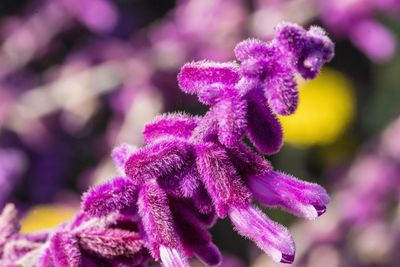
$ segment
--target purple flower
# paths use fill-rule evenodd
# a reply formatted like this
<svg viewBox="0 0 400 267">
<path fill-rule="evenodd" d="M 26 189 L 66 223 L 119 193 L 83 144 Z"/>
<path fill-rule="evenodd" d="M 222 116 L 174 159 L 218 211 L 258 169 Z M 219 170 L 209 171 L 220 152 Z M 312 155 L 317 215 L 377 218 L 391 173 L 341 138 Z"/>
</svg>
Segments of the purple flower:
<svg viewBox="0 0 400 267">
<path fill-rule="evenodd" d="M 198 213 L 193 205 L 189 202 L 180 201 L 174 198 L 170 198 L 169 201 L 174 221 L 176 226 L 177 232 L 181 240 L 185 253 L 190 256 L 194 254 L 207 265 L 210 266 L 218 265 L 221 261 L 221 255 L 218 249 L 211 241 L 211 236 L 206 229 L 210 226 L 210 222 L 204 220 L 204 215 Z"/>
<path fill-rule="evenodd" d="M 229 158 L 224 149 L 214 146 L 203 146 L 198 149 L 197 154 L 198 155 L 197 164 L 199 171 L 202 175 L 202 180 L 216 210 L 217 215 L 220 217 L 224 217 L 229 213 L 232 206 L 239 207 L 245 207 L 249 204 L 250 198 L 250 194 L 247 189 L 243 184 L 233 165 L 229 160 Z"/>
<path fill-rule="evenodd" d="M 245 79 L 243 83 L 244 90 L 248 91 L 253 88 L 248 88 L 251 80 L 252 87 L 256 87 L 256 90 L 263 90 L 269 104 L 274 112 L 278 114 L 285 115 L 291 114 L 296 110 L 298 99 L 298 95 L 294 76 L 297 72 L 307 79 L 316 77 L 322 65 L 332 59 L 334 54 L 333 50 L 334 48 L 333 44 L 321 28 L 314 26 L 307 31 L 299 26 L 293 24 L 283 23 L 277 27 L 277 36 L 275 40 L 269 43 L 265 43 L 259 40 L 251 39 L 241 42 L 235 48 L 236 57 L 242 62 L 241 71 Z"/>
<path fill-rule="evenodd" d="M 111 31 L 115 26 L 117 22 L 118 18 L 118 12 L 116 8 L 113 4 L 106 0 L 90 0 L 83 2 L 78 1 L 74 0 L 61 0 L 62 3 L 68 11 L 75 15 L 78 20 L 92 31 L 102 33 Z"/>
<path fill-rule="evenodd" d="M 308 32 L 294 24 L 281 24 L 277 29 L 277 37 L 269 43 L 253 40 L 244 41 L 237 46 L 235 53 L 241 63 L 192 62 L 183 66 L 178 76 L 179 85 L 184 92 L 197 95 L 202 103 L 209 105 L 210 109 L 204 116 L 194 117 L 183 114 L 170 114 L 161 116 L 144 127 L 145 146 L 139 149 L 126 145 L 119 146 L 112 152 L 112 157 L 121 176 L 91 189 L 83 196 L 81 213 L 71 222 L 61 226 L 33 247 L 24 248 L 24 255 L 9 253 L 2 257 L 8 261 L 13 254 L 17 261 L 31 260 L 28 256 L 37 253 L 42 265 L 68 266 L 91 265 L 111 262 L 113 266 L 146 265 L 150 257 L 168 267 L 189 267 L 188 258 L 195 256 L 208 266 L 216 266 L 221 263 L 222 257 L 208 230 L 218 218 L 229 217 L 238 233 L 251 239 L 277 262 L 293 263 L 295 254 L 295 246 L 289 231 L 283 226 L 271 220 L 252 204 L 253 195 L 266 205 L 282 207 L 292 213 L 314 219 L 325 211 L 329 198 L 325 190 L 317 185 L 301 181 L 273 170 L 271 164 L 242 142 L 246 134 L 259 152 L 269 154 L 278 152 L 282 143 L 282 130 L 274 113 L 288 115 L 297 108 L 297 89 L 293 76 L 298 73 L 305 78 L 314 78 L 323 64 L 333 57 L 333 45 L 320 28 L 312 27 Z M 5 239 L 21 237 L 14 229 Z"/>
<path fill-rule="evenodd" d="M 380 1 L 362 0 L 347 1 L 341 0 L 320 0 L 319 4 L 322 20 L 331 30 L 340 36 L 348 37 L 353 43 L 357 47 L 367 55 L 372 60 L 379 63 L 389 60 L 394 54 L 396 50 L 396 41 L 392 32 L 374 18 L 375 14 L 380 13 L 384 13 L 398 17 L 400 9 L 399 1 L 395 0 L 384 0 Z"/>
<path fill-rule="evenodd" d="M 77 241 L 74 236 L 69 233 L 62 232 L 58 232 L 51 238 L 50 247 L 50 252 L 52 256 L 52 260 L 55 267 L 60 267 L 64 266 L 73 267 L 77 267 L 81 265 L 81 253 Z"/>
<path fill-rule="evenodd" d="M 188 114 L 169 114 L 158 117 L 154 122 L 147 123 L 143 132 L 145 143 L 152 143 L 158 139 L 167 137 L 188 139 L 192 134 L 193 130 L 196 128 L 200 118 L 187 115 Z"/>
<path fill-rule="evenodd" d="M 355 46 L 356 46 L 361 50 L 375 62 L 383 62 L 388 60 L 392 58 L 396 51 L 396 41 L 395 37 L 392 32 L 384 26 L 377 22 L 373 20 L 364 20 L 366 21 L 361 21 L 356 24 L 352 26 L 349 37 Z"/>
<path fill-rule="evenodd" d="M 139 192 L 139 197 L 138 201 L 139 211 L 143 224 L 144 230 L 146 231 L 149 244 L 149 248 L 154 258 L 158 259 L 161 253 L 160 248 L 163 247 L 164 251 L 176 251 L 180 249 L 180 242 L 177 236 L 168 202 L 167 196 L 163 190 L 153 181 L 143 184 L 143 185 Z"/>
<path fill-rule="evenodd" d="M 192 148 L 190 144 L 183 140 L 175 139 L 169 138 L 171 139 L 164 139 L 146 146 L 130 156 L 125 165 L 125 174 L 136 184 L 141 183 L 149 179 L 161 177 L 176 172 L 185 166 L 190 158 L 192 152 Z"/>
<path fill-rule="evenodd" d="M 0 163 L 1 161 L 0 170 L 0 207 L 2 207 L 6 201 L 11 191 L 18 181 L 18 177 L 25 167 L 25 159 L 19 151 L 11 149 L 0 149 Z"/>
<path fill-rule="evenodd" d="M 210 89 L 206 87 L 217 88 L 219 85 L 224 86 L 234 86 L 238 82 L 240 78 L 239 71 L 239 66 L 234 63 L 220 63 L 208 61 L 202 61 L 198 62 L 186 63 L 178 75 L 178 82 L 180 87 L 184 92 L 189 93 L 194 93 L 198 94 L 208 89 Z M 211 97 L 208 101 L 204 101 L 205 104 L 210 104 Z"/>
<path fill-rule="evenodd" d="M 266 154 L 270 154 L 275 153 L 280 150 L 280 149 L 283 144 L 283 135 L 282 128 L 278 120 L 271 110 L 263 96 L 261 90 L 254 90 L 247 95 L 248 106 L 247 117 L 248 128 L 247 129 L 247 135 L 257 149 L 259 151 Z"/>
<path fill-rule="evenodd" d="M 82 196 L 82 211 L 93 216 L 99 217 L 108 215 L 113 212 L 117 211 L 121 213 L 128 212 L 130 208 L 134 208 L 135 207 L 131 204 L 137 202 L 138 193 L 136 188 L 133 183 L 129 180 L 125 178 L 115 178 L 107 183 L 98 186 L 90 190 Z"/>
<path fill-rule="evenodd" d="M 259 210 L 250 206 L 245 208 L 233 208 L 230 214 L 230 218 L 236 229 L 241 235 L 251 238 L 259 247 L 277 262 L 287 263 L 291 263 L 294 261 L 295 247 L 294 242 L 287 228 L 271 220 Z"/>
<path fill-rule="evenodd" d="M 82 213 L 77 215 L 74 221 L 60 226 L 51 233 L 45 233 L 47 232 L 27 234 L 18 233 L 18 222 L 11 206 L 7 206 L 3 212 L 0 222 L 0 232 L 2 239 L 8 241 L 1 243 L 3 247 L 0 262 L 0 266 L 13 266 L 8 264 L 17 264 L 17 266 L 29 266 L 39 264 L 39 266 L 99 266 L 97 264 L 108 262 L 115 264 L 122 264 L 125 262 L 131 266 L 135 266 L 147 262 L 149 258 L 147 251 L 143 247 L 144 240 L 139 231 L 138 222 L 130 215 L 119 215 L 115 212 L 101 218 L 90 218 L 91 215 Z M 90 262 L 97 263 L 93 265 L 86 265 Z"/>
<path fill-rule="evenodd" d="M 137 151 L 137 148 L 128 144 L 123 144 L 114 148 L 111 154 L 111 156 L 118 171 L 121 175 L 124 175 L 125 171 L 125 165 L 127 161 L 132 154 Z"/>
<path fill-rule="evenodd" d="M 250 189 L 256 198 L 261 202 L 266 205 L 274 207 L 280 207 L 296 215 L 310 219 L 314 219 L 326 212 L 326 206 L 329 202 L 329 198 L 325 190 L 319 185 L 302 181 L 288 175 L 279 172 L 269 171 L 249 177 L 248 182 Z"/>
<path fill-rule="evenodd" d="M 102 257 L 111 259 L 118 256 L 123 255 L 128 257 L 133 256 L 142 249 L 143 243 L 142 238 L 139 233 L 129 231 L 120 229 L 100 229 L 93 227 L 92 229 L 88 229 L 78 235 L 80 242 L 80 246 L 87 251 L 101 256 Z"/>
</svg>

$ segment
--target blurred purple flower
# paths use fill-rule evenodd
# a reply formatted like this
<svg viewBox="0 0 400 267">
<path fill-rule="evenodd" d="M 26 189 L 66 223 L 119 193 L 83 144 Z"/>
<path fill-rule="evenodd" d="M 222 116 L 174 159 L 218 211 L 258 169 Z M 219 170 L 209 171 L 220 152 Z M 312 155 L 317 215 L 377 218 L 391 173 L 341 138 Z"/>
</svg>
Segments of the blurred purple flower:
<svg viewBox="0 0 400 267">
<path fill-rule="evenodd" d="M 321 15 L 324 22 L 332 31 L 340 36 L 346 36 L 373 61 L 380 62 L 386 61 L 392 57 L 396 50 L 396 40 L 393 34 L 383 25 L 374 18 L 375 14 L 384 12 L 398 17 L 400 13 L 400 2 L 397 0 L 385 0 L 381 1 L 371 0 L 357 0 L 353 1 L 339 0 L 320 0 L 319 3 Z"/>
<path fill-rule="evenodd" d="M 118 18 L 118 13 L 116 8 L 110 1 L 106 0 L 88 0 L 84 1 L 74 0 L 63 0 L 61 1 L 70 12 L 77 17 L 77 19 L 91 30 L 98 33 L 108 32 L 112 30 L 116 25 Z"/>
<path fill-rule="evenodd" d="M 19 177 L 24 170 L 26 164 L 25 159 L 21 152 L 13 149 L 0 149 L 0 207 L 3 207 L 15 185 L 18 183 Z"/>
</svg>

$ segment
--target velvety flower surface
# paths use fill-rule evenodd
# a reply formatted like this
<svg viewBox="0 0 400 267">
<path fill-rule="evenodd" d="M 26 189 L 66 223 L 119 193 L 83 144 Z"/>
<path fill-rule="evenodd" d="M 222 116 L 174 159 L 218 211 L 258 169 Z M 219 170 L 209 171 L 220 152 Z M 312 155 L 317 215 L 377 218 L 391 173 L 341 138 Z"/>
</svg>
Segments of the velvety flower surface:
<svg viewBox="0 0 400 267">
<path fill-rule="evenodd" d="M 197 95 L 202 103 L 211 107 L 203 117 L 195 117 L 183 114 L 172 114 L 164 115 L 146 125 L 144 131 L 145 146 L 139 149 L 128 145 L 122 145 L 113 150 L 112 157 L 121 176 L 91 189 L 83 196 L 82 210 L 73 221 L 61 226 L 38 239 L 35 235 L 18 234 L 15 224 L 15 212 L 8 205 L 0 219 L 0 245 L 9 247 L 1 256 L 1 264 L 16 262 L 24 266 L 102 266 L 145 266 L 151 258 L 168 267 L 189 266 L 188 258 L 195 256 L 207 266 L 217 266 L 222 262 L 222 257 L 208 230 L 218 218 L 228 217 L 239 234 L 249 238 L 277 262 L 293 263 L 295 255 L 295 244 L 287 228 L 270 219 L 252 204 L 253 196 L 267 206 L 280 207 L 299 216 L 314 219 L 325 212 L 329 199 L 325 190 L 318 185 L 302 181 L 274 170 L 271 165 L 262 155 L 276 153 L 282 145 L 282 130 L 275 114 L 290 115 L 297 107 L 298 95 L 294 76 L 299 74 L 305 78 L 314 78 L 322 66 L 333 57 L 333 45 L 322 29 L 313 26 L 307 31 L 297 25 L 285 23 L 278 26 L 275 39 L 267 43 L 252 39 L 241 42 L 234 51 L 239 62 L 218 63 L 206 61 L 192 62 L 183 66 L 178 76 L 179 85 L 184 92 Z M 246 135 L 258 151 L 254 151 L 242 141 Z"/>
</svg>

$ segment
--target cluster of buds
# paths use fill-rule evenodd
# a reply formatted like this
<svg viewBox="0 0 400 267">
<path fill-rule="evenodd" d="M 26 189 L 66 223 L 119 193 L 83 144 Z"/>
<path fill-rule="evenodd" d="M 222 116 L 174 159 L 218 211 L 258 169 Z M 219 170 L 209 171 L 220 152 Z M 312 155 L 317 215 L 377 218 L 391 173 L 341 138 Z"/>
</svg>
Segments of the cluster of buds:
<svg viewBox="0 0 400 267">
<path fill-rule="evenodd" d="M 275 114 L 289 115 L 295 111 L 298 99 L 295 77 L 298 73 L 304 78 L 312 78 L 317 75 L 322 65 L 333 57 L 333 44 L 321 28 L 312 27 L 307 31 L 296 25 L 284 23 L 278 26 L 275 39 L 267 43 L 251 39 L 239 43 L 234 51 L 239 62 L 219 63 L 205 61 L 189 63 L 183 66 L 178 76 L 179 86 L 184 92 L 197 95 L 201 102 L 211 107 L 203 117 L 183 114 L 170 114 L 164 115 L 147 124 L 143 132 L 145 143 L 144 147 L 138 148 L 125 144 L 114 149 L 112 156 L 121 176 L 89 190 L 83 197 L 81 213 L 71 222 L 61 226 L 51 233 L 26 235 L 17 233 L 13 217 L 7 209 L 0 220 L 0 245 L 7 247 L 0 256 L 3 262 L 29 262 L 34 267 L 35 258 L 40 266 L 98 266 L 105 262 L 115 266 L 145 266 L 151 257 L 167 267 L 189 266 L 188 258 L 195 256 L 208 266 L 217 266 L 221 261 L 221 255 L 217 247 L 212 242 L 208 230 L 218 218 L 229 217 L 237 231 L 254 242 L 277 262 L 292 263 L 295 255 L 295 246 L 289 231 L 283 226 L 273 221 L 252 204 L 253 196 L 268 207 L 279 207 L 293 214 L 313 219 L 324 213 L 329 199 L 325 190 L 318 185 L 302 181 L 273 169 L 271 164 L 261 156 L 278 152 L 282 144 L 282 130 Z M 258 152 L 254 151 L 243 142 L 245 134 Z"/>
</svg>

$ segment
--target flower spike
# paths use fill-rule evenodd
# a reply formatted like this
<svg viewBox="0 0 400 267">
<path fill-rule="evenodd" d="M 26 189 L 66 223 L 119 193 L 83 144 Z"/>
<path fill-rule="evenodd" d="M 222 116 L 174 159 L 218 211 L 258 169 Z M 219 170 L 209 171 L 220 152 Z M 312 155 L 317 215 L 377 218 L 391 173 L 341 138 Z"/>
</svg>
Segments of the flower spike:
<svg viewBox="0 0 400 267">
<path fill-rule="evenodd" d="M 61 266 L 126 266 L 147 267 L 150 260 L 160 261 L 164 267 L 189 267 L 189 258 L 195 256 L 207 266 L 218 266 L 222 260 L 218 247 L 213 243 L 209 228 L 213 226 L 218 218 L 228 217 L 239 234 L 249 238 L 277 262 L 292 263 L 295 257 L 295 244 L 287 228 L 271 220 L 260 210 L 253 206 L 253 197 L 269 207 L 279 207 L 296 215 L 314 219 L 323 214 L 329 201 L 326 191 L 318 185 L 302 181 L 274 170 L 271 164 L 259 154 L 276 154 L 282 146 L 283 132 L 276 115 L 289 115 L 296 111 L 298 100 L 297 84 L 294 77 L 299 74 L 308 79 L 316 76 L 322 66 L 332 58 L 334 46 L 323 30 L 313 26 L 307 31 L 297 25 L 285 23 L 278 26 L 275 38 L 269 42 L 253 39 L 246 40 L 238 44 L 234 51 L 238 62 L 219 63 L 208 61 L 192 62 L 184 65 L 178 75 L 179 86 L 183 92 L 197 95 L 200 102 L 209 106 L 209 111 L 203 116 L 192 116 L 185 114 L 172 114 L 162 115 L 146 125 L 143 132 L 145 144 L 141 149 L 125 144 L 114 149 L 112 156 L 120 176 L 91 189 L 82 197 L 81 210 L 72 221 L 61 226 L 50 232 L 31 234 L 18 233 L 15 210 L 11 206 L 7 206 L 0 217 L 0 266 L 10 266 L 14 265 L 54 267 Z M 256 151 L 243 143 L 246 134 Z"/>
</svg>

